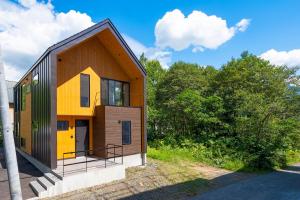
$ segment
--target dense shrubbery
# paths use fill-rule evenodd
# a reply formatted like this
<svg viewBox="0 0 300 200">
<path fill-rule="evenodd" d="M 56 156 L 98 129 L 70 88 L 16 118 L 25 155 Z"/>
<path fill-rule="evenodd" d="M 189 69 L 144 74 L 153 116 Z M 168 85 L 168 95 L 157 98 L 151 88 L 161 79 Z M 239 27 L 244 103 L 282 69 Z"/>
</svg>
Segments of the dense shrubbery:
<svg viewBox="0 0 300 200">
<path fill-rule="evenodd" d="M 275 66 L 266 61 L 245 52 L 240 58 L 231 60 L 219 70 L 212 67 L 202 67 L 198 65 L 181 62 L 174 63 L 168 70 L 163 70 L 158 61 L 149 61 L 141 56 L 141 60 L 148 72 L 148 137 L 150 146 L 162 149 L 187 149 L 195 159 L 221 166 L 233 162 L 239 162 L 242 167 L 261 168 L 271 168 L 277 166 L 284 166 L 287 162 L 287 155 L 291 155 L 291 152 L 297 152 L 300 147 L 300 106 L 299 83 L 299 79 L 296 75 L 296 70 L 281 66 Z"/>
</svg>

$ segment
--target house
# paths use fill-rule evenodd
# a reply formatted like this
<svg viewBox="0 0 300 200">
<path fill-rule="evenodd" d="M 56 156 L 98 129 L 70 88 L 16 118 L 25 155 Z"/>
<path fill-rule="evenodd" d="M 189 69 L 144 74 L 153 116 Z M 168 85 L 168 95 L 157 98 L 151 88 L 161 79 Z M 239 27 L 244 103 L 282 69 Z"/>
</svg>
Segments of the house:
<svg viewBox="0 0 300 200">
<path fill-rule="evenodd" d="M 11 119 L 12 124 L 14 121 L 14 102 L 13 93 L 14 95 L 13 89 L 16 83 L 17 82 L 11 81 L 6 80 L 7 92 L 8 92 L 9 108 L 9 115 Z M 2 124 L 0 124 L 0 144 L 2 141 Z"/>
<path fill-rule="evenodd" d="M 9 112 L 11 119 L 12 124 L 14 121 L 14 91 L 13 89 L 16 84 L 16 82 L 14 81 L 10 81 L 6 80 L 7 92 L 8 92 L 9 108 Z"/>
<path fill-rule="evenodd" d="M 110 20 L 107 19 L 48 48 L 16 85 L 14 89 L 15 109 L 15 134 L 17 150 L 38 168 L 45 173 L 45 177 L 31 184 L 35 192 L 40 196 L 49 196 L 126 177 L 124 168 L 146 164 L 146 98 L 145 94 L 146 80 L 146 71 Z"/>
</svg>

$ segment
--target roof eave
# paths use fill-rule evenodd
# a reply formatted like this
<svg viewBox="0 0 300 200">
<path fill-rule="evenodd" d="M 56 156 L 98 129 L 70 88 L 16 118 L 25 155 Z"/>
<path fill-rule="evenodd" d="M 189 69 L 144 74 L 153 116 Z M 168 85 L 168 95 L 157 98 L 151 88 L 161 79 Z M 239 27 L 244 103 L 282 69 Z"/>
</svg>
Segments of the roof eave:
<svg viewBox="0 0 300 200">
<path fill-rule="evenodd" d="M 113 24 L 110 19 L 106 19 L 86 29 L 67 38 L 49 47 L 37 60 L 32 66 L 18 82 L 16 86 L 20 84 L 25 78 L 39 63 L 42 60 L 49 54 L 60 49 L 65 49 L 64 46 L 79 39 L 87 34 L 91 33 L 107 24 L 108 24 L 122 44 L 122 45 L 126 50 L 129 55 L 133 60 L 137 66 L 141 69 L 143 76 L 147 75 L 146 71 L 144 67 L 140 62 L 121 35 Z M 92 37 L 93 33 L 90 37 Z M 99 32 L 102 31 L 101 29 Z"/>
</svg>

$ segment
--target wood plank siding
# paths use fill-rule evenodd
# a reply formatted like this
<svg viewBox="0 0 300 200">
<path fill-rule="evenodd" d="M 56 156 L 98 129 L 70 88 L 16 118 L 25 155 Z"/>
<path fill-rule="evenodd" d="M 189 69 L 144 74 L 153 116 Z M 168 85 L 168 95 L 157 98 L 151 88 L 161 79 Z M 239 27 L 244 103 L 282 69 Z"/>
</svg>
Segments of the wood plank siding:
<svg viewBox="0 0 300 200">
<path fill-rule="evenodd" d="M 141 108 L 135 107 L 128 107 L 106 106 L 100 106 L 96 108 L 97 110 L 97 115 L 102 116 L 94 118 L 94 147 L 103 147 L 108 144 L 122 145 L 122 121 L 131 121 L 131 144 L 127 145 L 123 145 L 124 151 L 124 155 L 130 155 L 134 154 L 141 153 L 142 145 L 141 147 L 142 142 L 141 131 L 142 126 L 141 122 Z M 116 153 L 121 153 L 120 149 L 116 149 Z M 98 155 L 96 151 L 96 155 L 103 156 L 102 152 Z"/>
<path fill-rule="evenodd" d="M 100 77 L 107 77 L 118 80 L 126 81 L 130 81 L 129 77 L 96 37 L 95 37 L 59 55 L 59 59 L 57 71 L 57 115 L 67 115 L 94 116 L 94 107 L 100 104 Z M 90 75 L 90 108 L 80 107 L 80 75 L 81 73 Z"/>
<path fill-rule="evenodd" d="M 120 144 L 121 134 L 120 124 L 115 124 L 107 120 L 111 117 L 119 117 L 119 120 L 125 119 L 126 115 L 130 116 L 133 120 L 133 143 L 123 148 L 126 154 L 140 153 L 142 144 L 143 124 L 144 120 L 143 116 L 144 96 L 144 77 L 134 64 L 124 65 L 129 63 L 128 58 L 125 59 L 123 52 L 123 60 L 116 59 L 115 51 L 121 53 L 122 46 L 116 46 L 117 43 L 111 42 L 115 46 L 109 46 L 103 44 L 103 36 L 105 39 L 110 32 L 104 32 L 83 42 L 78 45 L 59 54 L 57 64 L 57 115 L 59 119 L 68 117 L 72 125 L 75 119 L 82 119 L 88 117 L 94 126 L 90 126 L 90 149 L 104 147 L 105 144 Z M 105 78 L 128 82 L 130 83 L 130 106 L 139 107 L 131 110 L 130 108 L 119 108 L 119 111 L 126 112 L 123 114 L 119 112 L 120 116 L 114 116 L 113 112 L 105 112 L 108 108 L 101 106 L 101 78 Z M 90 107 L 80 107 L 80 74 L 86 74 L 90 76 Z M 57 146 L 57 150 L 58 159 L 62 157 L 63 148 Z M 58 137 L 58 145 L 62 144 L 61 137 Z M 64 147 L 64 149 L 74 149 L 74 143 L 72 147 Z M 137 122 L 140 126 L 137 128 Z M 112 129 L 108 128 L 112 125 Z M 111 136 L 112 138 L 104 136 Z M 111 40 L 114 38 L 108 38 Z M 111 48 L 115 48 L 113 51 Z M 127 61 L 125 64 L 123 61 Z"/>
</svg>

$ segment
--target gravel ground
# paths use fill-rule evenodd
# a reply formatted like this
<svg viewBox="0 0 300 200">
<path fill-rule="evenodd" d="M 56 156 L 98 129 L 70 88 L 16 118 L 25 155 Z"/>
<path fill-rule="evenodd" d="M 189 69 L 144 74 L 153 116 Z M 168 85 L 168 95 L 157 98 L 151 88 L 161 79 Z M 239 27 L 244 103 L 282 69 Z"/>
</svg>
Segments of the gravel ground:
<svg viewBox="0 0 300 200">
<path fill-rule="evenodd" d="M 274 200 L 300 200 L 300 163 L 290 167 L 285 170 L 282 170 L 259 176 L 227 186 L 198 196 L 192 199 L 195 200 L 237 200 L 241 199 L 246 200 L 263 200 L 267 199 Z"/>
<path fill-rule="evenodd" d="M 238 173 L 233 173 L 229 171 L 202 165 L 188 165 L 183 163 L 174 165 L 169 164 L 150 159 L 148 159 L 148 165 L 145 167 L 138 167 L 127 169 L 126 179 L 103 185 L 93 187 L 72 192 L 57 196 L 50 199 L 62 200 L 99 199 L 139 199 L 143 200 L 158 199 L 170 200 L 177 199 L 187 199 L 200 193 L 245 179 L 254 176 L 250 174 Z"/>
</svg>

